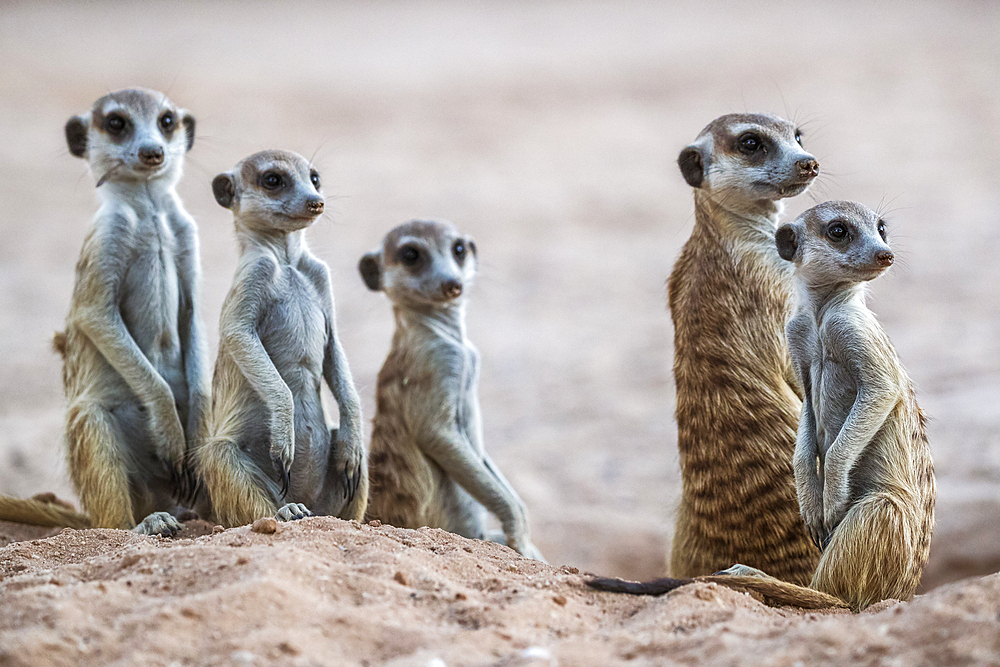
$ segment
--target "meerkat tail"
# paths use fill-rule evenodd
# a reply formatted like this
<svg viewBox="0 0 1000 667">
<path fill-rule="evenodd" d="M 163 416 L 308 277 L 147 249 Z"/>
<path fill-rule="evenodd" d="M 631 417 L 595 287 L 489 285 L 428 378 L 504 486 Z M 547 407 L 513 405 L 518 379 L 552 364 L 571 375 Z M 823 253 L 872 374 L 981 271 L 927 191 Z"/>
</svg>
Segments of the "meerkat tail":
<svg viewBox="0 0 1000 667">
<path fill-rule="evenodd" d="M 91 521 L 86 515 L 79 513 L 60 504 L 34 498 L 23 499 L 0 495 L 0 520 L 17 523 L 46 527 L 68 527 L 78 529 L 91 528 Z"/>
<path fill-rule="evenodd" d="M 613 578 L 594 578 L 585 582 L 587 586 L 599 591 L 640 595 L 659 596 L 681 587 L 695 582 L 695 579 L 660 578 L 646 582 L 634 582 Z"/>
<path fill-rule="evenodd" d="M 249 524 L 257 519 L 275 515 L 279 507 L 262 491 L 272 483 L 259 477 L 256 470 L 247 465 L 236 444 L 228 440 L 209 441 L 199 452 L 200 468 L 211 501 L 215 521 L 228 528 Z"/>
<path fill-rule="evenodd" d="M 58 331 L 53 334 L 52 345 L 54 351 L 59 354 L 61 358 L 66 359 L 67 355 L 67 336 L 65 332 L 58 332 Z"/>
</svg>

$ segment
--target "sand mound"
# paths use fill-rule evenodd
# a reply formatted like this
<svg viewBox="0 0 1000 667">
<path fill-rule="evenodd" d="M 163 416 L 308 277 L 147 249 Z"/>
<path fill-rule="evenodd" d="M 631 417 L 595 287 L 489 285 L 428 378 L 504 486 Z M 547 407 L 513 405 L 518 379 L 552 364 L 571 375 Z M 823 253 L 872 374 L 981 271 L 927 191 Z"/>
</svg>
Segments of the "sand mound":
<svg viewBox="0 0 1000 667">
<path fill-rule="evenodd" d="M 576 569 L 525 560 L 504 546 L 464 539 L 438 530 L 361 525 L 325 517 L 278 525 L 274 534 L 246 527 L 216 532 L 205 522 L 189 522 L 184 538 L 173 540 L 148 538 L 117 530 L 66 530 L 47 538 L 12 543 L 0 549 L 0 665 L 190 665 L 371 665 L 502 665 L 713 664 L 888 664 L 996 664 L 1000 651 L 1000 575 L 972 579 L 942 587 L 909 603 L 884 602 L 864 614 L 822 614 L 770 609 L 745 596 L 714 585 L 693 585 L 661 598 L 633 598 L 589 591 Z"/>
</svg>

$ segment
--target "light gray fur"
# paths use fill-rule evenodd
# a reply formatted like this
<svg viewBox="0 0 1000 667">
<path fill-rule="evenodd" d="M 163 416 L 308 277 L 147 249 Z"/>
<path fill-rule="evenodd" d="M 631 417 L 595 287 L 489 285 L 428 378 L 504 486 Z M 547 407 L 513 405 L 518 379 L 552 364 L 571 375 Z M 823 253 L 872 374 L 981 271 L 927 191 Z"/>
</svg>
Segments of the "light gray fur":
<svg viewBox="0 0 1000 667">
<path fill-rule="evenodd" d="M 801 512 L 809 531 L 818 544 L 825 545 L 846 514 L 852 499 L 852 483 L 867 473 L 857 466 L 866 448 L 882 446 L 877 436 L 896 406 L 909 398 L 913 391 L 888 338 L 865 303 L 865 283 L 881 274 L 894 260 L 886 239 L 883 221 L 869 208 L 850 202 L 828 202 L 811 209 L 778 232 L 778 247 L 796 263 L 797 305 L 787 330 L 791 355 L 805 391 L 794 463 Z M 835 224 L 847 230 L 844 240 L 830 238 Z M 866 485 L 853 489 L 856 497 L 878 490 Z"/>
<path fill-rule="evenodd" d="M 211 495 L 216 519 L 225 525 L 242 525 L 271 512 L 283 520 L 305 516 L 309 509 L 318 514 L 363 518 L 367 490 L 366 453 L 363 441 L 360 403 L 336 328 L 334 306 L 328 267 L 307 248 L 304 230 L 324 211 L 317 173 L 301 155 L 283 151 L 264 151 L 244 159 L 230 172 L 218 176 L 213 184 L 219 203 L 233 210 L 240 255 L 233 285 L 223 305 L 220 322 L 220 348 L 213 381 L 213 405 L 205 444 L 198 460 Z M 338 429 L 329 427 L 319 391 L 324 379 L 337 402 L 340 420 Z M 284 180 L 282 187 L 268 190 L 263 183 L 274 173 Z M 282 495 L 283 475 L 290 477 L 286 495 Z"/>
<path fill-rule="evenodd" d="M 71 152 L 85 159 L 98 182 L 99 207 L 80 254 L 65 336 L 56 343 L 66 358 L 64 373 L 69 409 L 67 429 L 71 472 L 81 500 L 96 527 L 131 527 L 137 518 L 155 511 L 134 529 L 141 533 L 172 534 L 180 525 L 166 512 L 187 489 L 178 489 L 178 479 L 191 486 L 187 455 L 199 434 L 207 406 L 207 353 L 205 332 L 200 315 L 200 264 L 197 225 L 184 209 L 175 188 L 181 176 L 184 154 L 193 141 L 194 119 L 159 92 L 126 89 L 100 98 L 89 113 L 70 119 L 66 129 Z M 109 132 L 107 121 L 114 116 L 125 120 L 125 129 L 116 135 Z M 123 503 L 121 481 L 127 479 L 129 503 Z M 122 470 L 102 471 L 90 467 L 120 466 Z M 86 441 L 100 432 L 107 441 Z M 150 155 L 160 151 L 160 163 Z"/>
<path fill-rule="evenodd" d="M 370 517 L 406 527 L 429 525 L 474 538 L 500 540 L 527 557 L 543 559 L 530 540 L 527 512 L 521 499 L 485 450 L 478 393 L 480 355 L 467 336 L 465 319 L 466 297 L 476 271 L 476 249 L 473 240 L 460 234 L 450 223 L 435 221 L 411 221 L 388 233 L 381 248 L 363 257 L 359 267 L 369 288 L 383 291 L 392 302 L 396 325 L 390 353 L 379 375 L 378 404 L 372 439 Z M 486 535 L 486 509 L 500 519 L 503 535 Z M 401 258 L 401 252 L 419 252 L 419 262 L 408 266 Z"/>
</svg>

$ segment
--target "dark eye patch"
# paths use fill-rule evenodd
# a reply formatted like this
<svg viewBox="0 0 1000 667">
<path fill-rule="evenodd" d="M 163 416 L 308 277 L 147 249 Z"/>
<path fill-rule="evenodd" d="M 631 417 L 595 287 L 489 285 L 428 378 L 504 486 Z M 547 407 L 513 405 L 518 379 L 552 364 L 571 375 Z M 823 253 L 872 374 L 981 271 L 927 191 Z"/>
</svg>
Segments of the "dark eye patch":
<svg viewBox="0 0 1000 667">
<path fill-rule="evenodd" d="M 826 233 L 827 238 L 828 238 L 836 243 L 842 243 L 850 240 L 852 236 L 849 224 L 841 220 L 834 220 L 827 226 Z"/>
<path fill-rule="evenodd" d="M 422 258 L 422 254 L 416 246 L 410 245 L 403 245 L 397 253 L 398 260 L 405 266 L 409 268 L 416 268 L 421 262 Z"/>
<path fill-rule="evenodd" d="M 287 176 L 276 170 L 269 170 L 262 173 L 260 178 L 261 186 L 266 190 L 274 191 L 282 188 L 287 181 Z"/>
</svg>

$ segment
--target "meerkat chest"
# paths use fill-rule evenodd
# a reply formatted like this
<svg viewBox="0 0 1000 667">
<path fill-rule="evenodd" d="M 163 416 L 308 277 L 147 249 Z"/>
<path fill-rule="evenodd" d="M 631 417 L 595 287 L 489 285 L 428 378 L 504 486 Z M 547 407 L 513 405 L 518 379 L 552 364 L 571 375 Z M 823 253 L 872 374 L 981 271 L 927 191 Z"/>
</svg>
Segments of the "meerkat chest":
<svg viewBox="0 0 1000 667">
<path fill-rule="evenodd" d="M 838 435 L 857 397 L 858 389 L 854 376 L 841 349 L 820 335 L 817 339 L 816 355 L 813 359 L 811 368 L 813 408 L 817 427 L 817 441 L 820 455 L 824 456 Z"/>
<path fill-rule="evenodd" d="M 180 293 L 176 262 L 176 240 L 163 212 L 156 212 L 137 220 L 131 256 L 129 258 L 119 301 L 122 317 L 128 329 L 144 352 L 152 359 L 165 355 L 169 356 L 179 349 L 178 324 Z"/>
<path fill-rule="evenodd" d="M 258 334 L 262 343 L 276 367 L 283 376 L 299 373 L 311 378 L 320 378 L 322 371 L 326 339 L 326 323 L 319 292 L 310 280 L 296 268 L 286 266 L 281 269 L 275 282 L 273 297 L 259 321 Z"/>
</svg>

